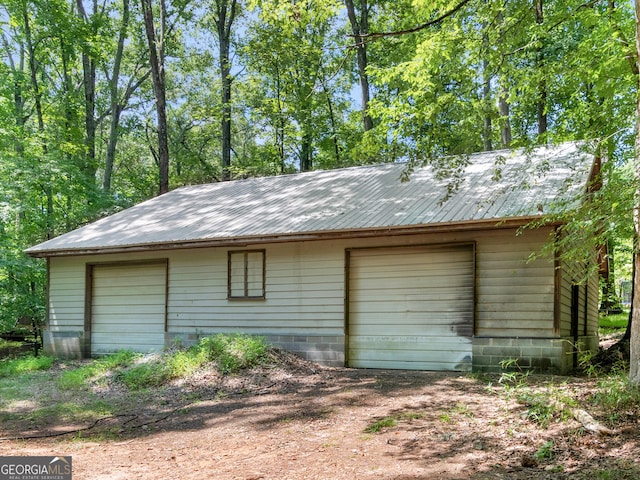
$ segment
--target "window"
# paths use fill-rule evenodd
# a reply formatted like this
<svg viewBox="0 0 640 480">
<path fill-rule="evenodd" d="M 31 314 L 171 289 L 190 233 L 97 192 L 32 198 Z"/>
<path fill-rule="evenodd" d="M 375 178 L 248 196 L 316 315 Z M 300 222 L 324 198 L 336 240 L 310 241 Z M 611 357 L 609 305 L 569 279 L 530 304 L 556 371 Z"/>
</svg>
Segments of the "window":
<svg viewBox="0 0 640 480">
<path fill-rule="evenodd" d="M 265 250 L 254 250 L 252 251 L 238 251 L 228 252 L 228 299 L 265 299 Z"/>
</svg>

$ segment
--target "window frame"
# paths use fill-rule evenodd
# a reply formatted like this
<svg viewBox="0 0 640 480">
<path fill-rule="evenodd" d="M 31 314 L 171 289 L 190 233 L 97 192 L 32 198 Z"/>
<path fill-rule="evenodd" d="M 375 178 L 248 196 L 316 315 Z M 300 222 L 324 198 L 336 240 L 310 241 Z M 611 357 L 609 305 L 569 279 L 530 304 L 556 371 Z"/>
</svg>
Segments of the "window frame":
<svg viewBox="0 0 640 480">
<path fill-rule="evenodd" d="M 228 251 L 227 274 L 227 300 L 266 300 L 266 249 L 256 249 L 254 250 L 238 250 Z M 249 295 L 249 263 L 248 258 L 251 253 L 260 253 L 262 258 L 261 267 L 262 274 L 261 283 L 261 295 Z M 233 257 L 237 255 L 243 255 L 243 275 L 244 295 L 233 295 L 232 285 L 232 281 L 234 278 L 232 270 Z"/>
</svg>

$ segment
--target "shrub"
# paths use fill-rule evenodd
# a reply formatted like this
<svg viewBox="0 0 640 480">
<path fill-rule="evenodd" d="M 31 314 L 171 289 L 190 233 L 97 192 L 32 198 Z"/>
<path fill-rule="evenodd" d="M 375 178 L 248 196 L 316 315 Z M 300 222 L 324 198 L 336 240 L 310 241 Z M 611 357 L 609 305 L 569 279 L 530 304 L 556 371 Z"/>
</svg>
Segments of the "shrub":
<svg viewBox="0 0 640 480">
<path fill-rule="evenodd" d="M 122 372 L 118 378 L 130 389 L 135 390 L 160 386 L 173 378 L 166 363 L 156 360 L 136 365 Z"/>
<path fill-rule="evenodd" d="M 597 385 L 597 389 L 593 396 L 594 403 L 604 407 L 611 412 L 611 417 L 616 417 L 619 411 L 631 408 L 640 408 L 640 388 L 630 382 L 626 371 L 618 371 L 612 373 L 598 381 Z"/>
<path fill-rule="evenodd" d="M 59 388 L 66 389 L 79 389 L 87 386 L 88 381 L 113 370 L 117 368 L 127 367 L 132 364 L 137 355 L 133 351 L 125 350 L 114 354 L 102 357 L 83 366 L 65 371 L 60 376 L 57 382 Z"/>
<path fill-rule="evenodd" d="M 219 372 L 226 373 L 236 373 L 242 369 L 249 368 L 258 364 L 265 358 L 268 348 L 267 344 L 263 337 L 258 337 L 242 334 L 233 334 L 229 335 L 219 334 L 214 336 L 206 337 L 200 340 L 197 347 L 211 361 L 216 361 Z"/>
<path fill-rule="evenodd" d="M 0 360 L 0 378 L 42 370 L 49 370 L 53 364 L 53 357 L 45 356 L 40 356 L 36 357 L 32 356 L 26 356 L 21 358 Z"/>
</svg>

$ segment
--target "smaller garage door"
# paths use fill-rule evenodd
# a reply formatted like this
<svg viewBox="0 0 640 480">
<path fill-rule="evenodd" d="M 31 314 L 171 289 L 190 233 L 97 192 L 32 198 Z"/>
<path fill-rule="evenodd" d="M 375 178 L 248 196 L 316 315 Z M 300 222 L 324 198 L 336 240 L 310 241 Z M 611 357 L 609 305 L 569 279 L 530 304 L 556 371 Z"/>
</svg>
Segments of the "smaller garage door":
<svg viewBox="0 0 640 480">
<path fill-rule="evenodd" d="M 166 282 L 167 262 L 107 266 L 103 265 L 93 266 L 92 278 L 91 327 L 91 355 L 111 353 L 125 349 L 143 353 L 160 350 L 164 347 L 164 338 L 166 303 Z"/>
<path fill-rule="evenodd" d="M 437 246 L 351 250 L 349 259 L 348 365 L 354 367 L 435 370 L 471 370 L 474 299 L 474 264 L 473 245 Z"/>
</svg>

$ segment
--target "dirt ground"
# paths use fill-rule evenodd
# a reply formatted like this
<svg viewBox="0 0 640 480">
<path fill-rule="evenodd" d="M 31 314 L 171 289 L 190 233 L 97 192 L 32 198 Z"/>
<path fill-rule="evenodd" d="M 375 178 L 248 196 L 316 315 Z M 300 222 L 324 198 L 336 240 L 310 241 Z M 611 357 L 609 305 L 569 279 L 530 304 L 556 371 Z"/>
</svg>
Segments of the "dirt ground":
<svg viewBox="0 0 640 480">
<path fill-rule="evenodd" d="M 106 417 L 96 423 L 70 425 L 52 420 L 30 426 L 26 422 L 0 425 L 0 455 L 72 455 L 74 479 L 112 480 L 149 479 L 475 479 L 640 479 L 640 424 L 635 415 L 615 420 L 588 404 L 590 391 L 597 380 L 566 377 L 535 377 L 536 388 L 545 389 L 552 381 L 556 389 L 573 396 L 600 421 L 613 429 L 613 435 L 601 436 L 585 432 L 580 423 L 572 419 L 552 422 L 546 430 L 526 417 L 527 407 L 506 395 L 497 377 L 444 373 L 324 368 L 281 353 L 277 365 L 262 367 L 229 378 L 213 372 L 202 372 L 159 393 L 130 402 L 115 416 Z M 127 397 L 127 392 L 106 388 L 97 395 Z M 54 437 L 9 440 L 5 437 L 49 435 L 75 431 Z M 395 419 L 396 424 L 370 430 L 385 420 Z"/>
</svg>

